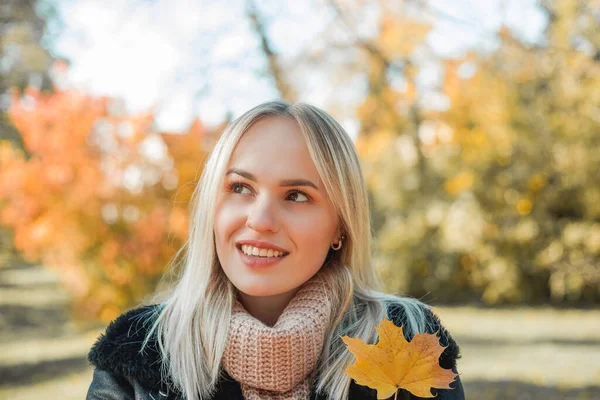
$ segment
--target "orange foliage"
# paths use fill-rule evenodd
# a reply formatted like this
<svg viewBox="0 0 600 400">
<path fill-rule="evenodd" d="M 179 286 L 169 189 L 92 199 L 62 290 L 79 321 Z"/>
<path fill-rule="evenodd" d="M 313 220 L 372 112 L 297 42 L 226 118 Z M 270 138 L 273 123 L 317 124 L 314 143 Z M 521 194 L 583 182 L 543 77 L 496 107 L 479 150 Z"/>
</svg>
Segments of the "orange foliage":
<svg viewBox="0 0 600 400">
<path fill-rule="evenodd" d="M 93 97 L 77 91 L 58 91 L 52 94 L 42 93 L 35 89 L 27 89 L 22 95 L 13 90 L 9 117 L 22 136 L 26 155 L 16 150 L 7 142 L 0 142 L 0 223 L 14 229 L 15 245 L 29 261 L 41 263 L 60 272 L 64 283 L 74 296 L 75 310 L 87 317 L 111 317 L 118 311 L 139 301 L 143 295 L 151 291 L 177 249 L 181 247 L 187 236 L 188 220 L 188 203 L 207 151 L 207 131 L 197 120 L 186 135 L 162 134 L 154 131 L 152 113 L 128 115 L 119 102 L 107 97 Z M 183 188 L 186 195 L 179 198 L 175 197 Z"/>
</svg>

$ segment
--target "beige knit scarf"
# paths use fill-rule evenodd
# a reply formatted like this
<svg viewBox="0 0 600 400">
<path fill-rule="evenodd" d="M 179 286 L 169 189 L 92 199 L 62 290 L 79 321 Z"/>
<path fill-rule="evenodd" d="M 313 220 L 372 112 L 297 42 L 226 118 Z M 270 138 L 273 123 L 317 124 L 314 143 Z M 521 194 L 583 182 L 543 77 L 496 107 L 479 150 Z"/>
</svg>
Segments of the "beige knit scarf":
<svg viewBox="0 0 600 400">
<path fill-rule="evenodd" d="M 328 299 L 327 285 L 319 272 L 302 286 L 285 309 L 273 327 L 269 327 L 249 314 L 237 299 L 232 310 L 232 315 L 226 348 L 222 359 L 224 368 L 230 376 L 239 382 L 245 399 L 249 400 L 270 399 L 285 400 L 283 399 L 304 400 L 309 399 L 313 382 L 311 376 L 315 369 L 322 350 L 326 331 L 329 325 L 331 310 L 331 303 Z"/>
</svg>

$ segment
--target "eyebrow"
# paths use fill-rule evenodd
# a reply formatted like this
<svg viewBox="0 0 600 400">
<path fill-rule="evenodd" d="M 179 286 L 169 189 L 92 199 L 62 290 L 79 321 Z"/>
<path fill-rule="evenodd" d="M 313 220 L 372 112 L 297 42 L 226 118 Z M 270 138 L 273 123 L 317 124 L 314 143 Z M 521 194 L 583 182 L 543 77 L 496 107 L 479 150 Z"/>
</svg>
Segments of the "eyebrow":
<svg viewBox="0 0 600 400">
<path fill-rule="evenodd" d="M 280 181 L 280 186 L 284 187 L 299 186 L 306 186 L 314 188 L 316 190 L 320 190 L 314 183 L 309 180 L 303 179 L 288 179 Z M 256 176 L 249 172 L 236 168 L 232 168 L 227 171 L 226 176 L 233 173 L 241 176 L 247 179 L 252 181 L 257 182 Z"/>
</svg>

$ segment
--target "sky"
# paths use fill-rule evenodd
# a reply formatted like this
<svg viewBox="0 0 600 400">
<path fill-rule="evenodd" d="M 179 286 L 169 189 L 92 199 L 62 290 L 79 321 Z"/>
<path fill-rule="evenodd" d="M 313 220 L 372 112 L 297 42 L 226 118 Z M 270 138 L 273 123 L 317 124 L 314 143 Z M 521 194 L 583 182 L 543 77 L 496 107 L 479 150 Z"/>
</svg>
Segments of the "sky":
<svg viewBox="0 0 600 400">
<path fill-rule="evenodd" d="M 155 109 L 159 129 L 170 131 L 184 130 L 196 115 L 207 125 L 221 123 L 229 112 L 234 118 L 258 103 L 276 98 L 277 92 L 270 77 L 265 73 L 265 60 L 257 50 L 259 43 L 245 15 L 247 0 L 54 0 L 64 25 L 62 32 L 52 44 L 53 54 L 70 60 L 69 80 L 74 86 L 95 94 L 123 98 L 130 112 Z M 497 45 L 494 35 L 503 21 L 526 41 L 537 41 L 546 23 L 534 0 L 429 0 L 435 19 L 426 41 L 440 56 L 455 57 L 472 48 L 489 49 Z M 267 23 L 267 32 L 274 47 L 284 59 L 293 62 L 295 56 L 322 43 L 322 37 L 333 23 L 335 15 L 324 8 L 321 0 L 288 1 L 264 0 L 256 2 Z M 302 75 L 294 80 L 301 85 L 300 99 L 325 109 L 333 96 L 346 96 L 350 102 L 360 100 L 365 85 L 357 84 L 343 91 L 331 84 L 333 77 L 322 71 L 300 69 Z M 363 8 L 355 20 L 355 29 L 362 38 L 373 36 L 379 15 L 377 6 Z M 357 134 L 358 126 L 350 113 L 340 121 L 353 138 Z M 423 79 L 434 79 L 439 72 L 432 66 L 423 70 Z M 342 7 L 352 4 L 350 0 L 338 0 Z"/>
</svg>

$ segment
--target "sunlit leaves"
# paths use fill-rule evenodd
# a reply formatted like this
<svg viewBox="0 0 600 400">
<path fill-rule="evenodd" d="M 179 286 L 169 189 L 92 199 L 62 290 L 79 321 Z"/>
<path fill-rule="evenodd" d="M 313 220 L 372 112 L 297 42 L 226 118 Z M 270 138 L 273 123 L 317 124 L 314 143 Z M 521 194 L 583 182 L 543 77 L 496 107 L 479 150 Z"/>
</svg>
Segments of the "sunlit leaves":
<svg viewBox="0 0 600 400">
<path fill-rule="evenodd" d="M 76 91 L 58 91 L 54 94 L 41 93 L 35 89 L 29 89 L 22 95 L 14 91 L 9 115 L 21 135 L 29 158 L 6 142 L 0 144 L 0 201 L 0 222 L 13 229 L 15 246 L 29 261 L 38 262 L 59 272 L 64 283 L 74 296 L 74 303 L 80 315 L 110 319 L 123 308 L 129 306 L 153 289 L 176 250 L 180 248 L 187 236 L 189 198 L 206 152 L 209 134 L 197 121 L 185 135 L 163 134 L 154 131 L 152 113 L 131 115 L 114 99 L 90 96 Z"/>
<path fill-rule="evenodd" d="M 407 57 L 411 54 L 415 47 L 423 42 L 427 33 L 432 29 L 430 25 L 402 16 L 382 15 L 379 42 L 378 42 L 386 55 L 392 59 L 400 57 Z"/>
<path fill-rule="evenodd" d="M 376 262 L 393 291 L 408 291 L 417 296 L 433 295 L 438 299 L 455 300 L 479 298 L 488 303 L 543 301 L 596 301 L 600 298 L 599 237 L 596 232 L 600 215 L 600 192 L 597 175 L 600 168 L 600 65 L 598 61 L 600 33 L 589 20 L 599 5 L 571 0 L 543 2 L 552 15 L 544 40 L 535 46 L 522 43 L 506 26 L 498 31 L 499 47 L 487 53 L 470 53 L 458 58 L 437 60 L 444 76 L 437 90 L 449 103 L 445 110 L 417 100 L 430 88 L 411 84 L 416 72 L 395 71 L 403 77 L 383 75 L 379 58 L 372 56 L 372 85 L 357 114 L 363 123 L 357 144 L 370 190 L 374 213 Z M 386 49 L 390 34 L 400 40 L 405 21 L 387 19 L 376 42 Z M 387 61 L 400 65 L 406 57 L 397 53 Z M 425 68 L 413 57 L 412 68 Z M 407 88 L 416 89 L 416 95 L 408 95 Z"/>
</svg>

